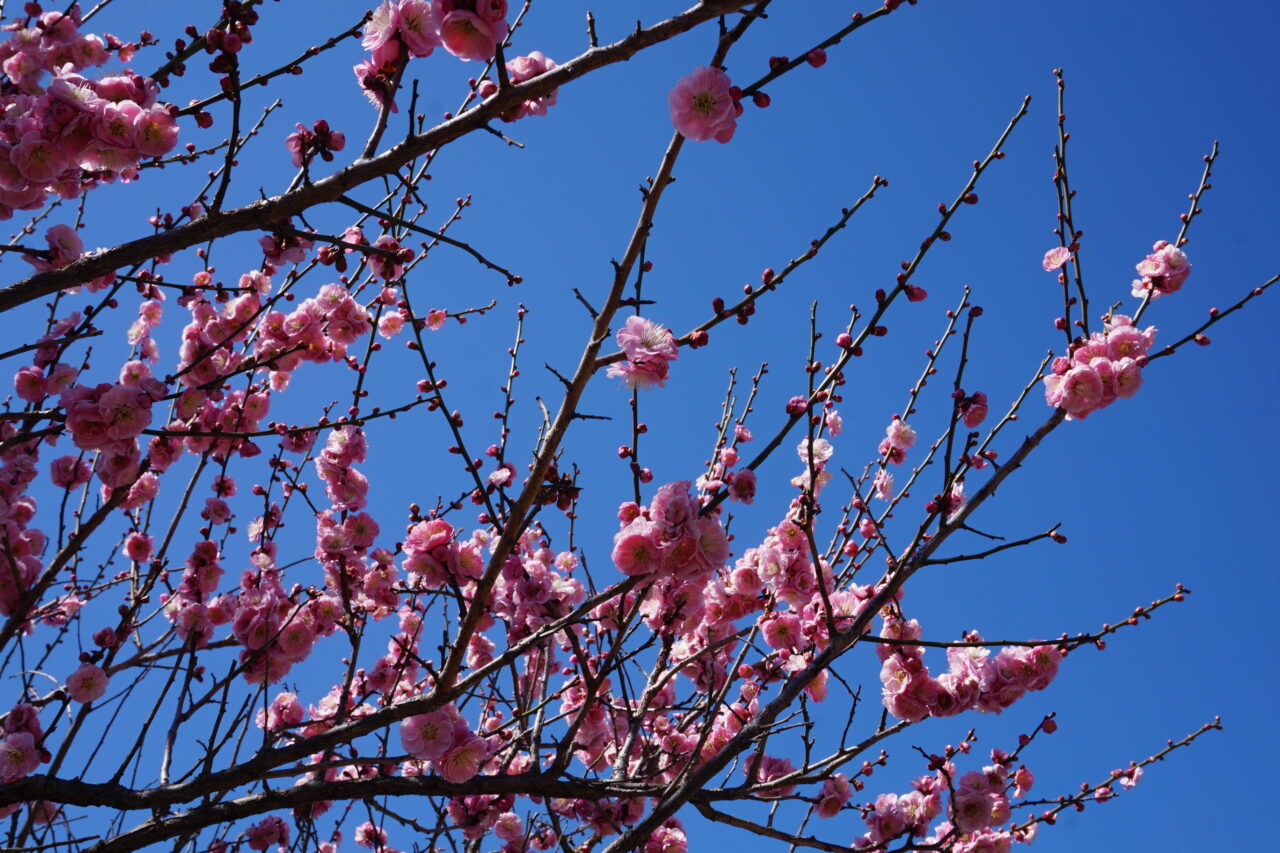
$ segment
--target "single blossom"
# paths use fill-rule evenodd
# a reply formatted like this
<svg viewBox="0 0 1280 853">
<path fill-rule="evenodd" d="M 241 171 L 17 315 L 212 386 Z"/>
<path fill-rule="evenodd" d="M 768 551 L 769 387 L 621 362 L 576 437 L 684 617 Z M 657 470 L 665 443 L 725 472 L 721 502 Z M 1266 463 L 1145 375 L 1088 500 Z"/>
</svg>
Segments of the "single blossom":
<svg viewBox="0 0 1280 853">
<path fill-rule="evenodd" d="M 67 679 L 67 692 L 72 700 L 84 704 L 95 701 L 105 694 L 109 680 L 104 670 L 94 664 L 84 664 Z"/>
<path fill-rule="evenodd" d="M 1062 268 L 1071 257 L 1072 253 L 1068 248 L 1060 246 L 1052 248 L 1045 253 L 1042 262 L 1042 266 L 1045 271 L 1054 271 Z"/>
<path fill-rule="evenodd" d="M 730 141 L 736 129 L 736 119 L 741 109 L 733 93 L 731 82 L 723 70 L 712 67 L 699 67 L 679 81 L 668 95 L 670 117 L 677 131 L 687 138 L 696 141 L 715 140 L 722 143 Z"/>
</svg>

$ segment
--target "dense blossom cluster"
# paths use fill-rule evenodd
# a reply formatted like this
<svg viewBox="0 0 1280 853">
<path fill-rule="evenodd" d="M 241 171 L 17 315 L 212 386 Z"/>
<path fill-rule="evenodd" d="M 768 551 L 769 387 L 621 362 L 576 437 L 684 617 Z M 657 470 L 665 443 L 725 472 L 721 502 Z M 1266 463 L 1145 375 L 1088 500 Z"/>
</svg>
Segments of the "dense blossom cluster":
<svg viewBox="0 0 1280 853">
<path fill-rule="evenodd" d="M 463 782 L 475 776 L 489 755 L 489 744 L 471 730 L 468 723 L 455 706 L 451 704 L 437 710 L 407 718 L 400 723 L 401 742 L 406 753 L 420 761 L 429 761 L 436 774 L 447 781 L 456 783 Z"/>
<path fill-rule="evenodd" d="M 854 841 L 853 850 L 883 850 L 889 842 L 907 835 L 928 846 L 950 841 L 946 848 L 956 853 L 1008 853 L 1014 842 L 1030 843 L 1035 836 L 1035 826 L 1017 831 L 998 828 L 1011 817 L 1010 797 L 1024 797 L 1035 780 L 1025 765 L 1013 770 L 1013 759 L 1001 750 L 992 750 L 992 765 L 958 776 L 954 762 L 946 761 L 932 774 L 914 779 L 911 791 L 902 795 L 881 793 L 864 813 L 867 832 Z M 930 828 L 930 824 L 945 811 L 946 818 Z M 968 742 L 961 751 L 968 752 Z"/>
<path fill-rule="evenodd" d="M 705 141 L 713 139 L 724 144 L 731 140 L 736 130 L 736 119 L 744 111 L 739 101 L 740 95 L 723 70 L 713 67 L 699 67 L 679 81 L 667 96 L 671 120 L 677 132 L 694 141 Z"/>
<path fill-rule="evenodd" d="M 1191 266 L 1185 253 L 1179 248 L 1165 241 L 1159 241 L 1153 245 L 1153 252 L 1135 266 L 1141 278 L 1133 280 L 1132 295 L 1141 298 L 1150 294 L 1151 299 L 1156 299 L 1164 294 L 1178 291 L 1183 285 L 1190 272 Z"/>
<path fill-rule="evenodd" d="M 498 45 L 509 33 L 507 0 L 385 0 L 374 12 L 364 31 L 362 45 L 373 54 L 354 69 L 358 82 L 375 105 L 381 106 L 392 96 L 400 69 L 409 56 L 421 58 L 429 56 L 437 46 L 463 60 L 487 61 L 493 58 Z"/>
<path fill-rule="evenodd" d="M 1060 356 L 1054 359 L 1051 373 L 1044 378 L 1046 400 L 1050 405 L 1064 409 L 1071 418 L 1081 419 L 1121 398 L 1128 398 L 1136 394 L 1142 383 L 1141 371 L 1147 362 L 1147 354 L 1154 342 L 1156 331 L 1154 326 L 1139 330 L 1127 315 L 1112 315 L 1102 333 L 1094 333 L 1089 340 L 1073 342 L 1068 358 Z"/>
<path fill-rule="evenodd" d="M 634 388 L 663 387 L 669 374 L 669 363 L 678 359 L 678 345 L 670 331 L 660 325 L 636 315 L 628 316 L 623 327 L 618 330 L 616 340 L 626 358 L 624 362 L 610 366 L 606 374 L 611 377 L 621 377 L 628 387 Z"/>
<path fill-rule="evenodd" d="M 618 514 L 622 527 L 615 536 L 612 557 L 615 566 L 625 575 L 652 577 L 654 584 L 646 599 L 646 620 L 653 630 L 671 630 L 674 625 L 689 626 L 696 623 L 695 615 L 701 609 L 695 602 L 701 599 L 705 583 L 729 556 L 729 546 L 718 516 L 700 516 L 698 504 L 690 493 L 691 482 L 681 481 L 661 486 L 647 508 L 631 503 L 623 504 Z"/>
<path fill-rule="evenodd" d="M 344 358 L 348 347 L 373 329 L 372 319 L 367 309 L 355 301 L 346 288 L 335 283 L 322 287 L 315 297 L 306 298 L 288 315 L 278 310 L 267 311 L 259 322 L 254 347 L 254 357 L 271 368 L 271 384 L 277 391 L 287 387 L 291 373 L 303 362 L 323 363 Z M 254 306 L 258 302 L 253 293 L 239 299 L 249 299 Z M 244 334 L 237 329 L 234 334 Z"/>
<path fill-rule="evenodd" d="M 905 621 L 898 618 L 885 618 L 880 636 L 893 642 L 876 645 L 877 652 L 883 663 L 880 676 L 883 687 L 883 704 L 891 714 L 901 720 L 916 722 L 927 717 L 950 717 L 971 709 L 998 713 L 1006 709 L 1028 692 L 1045 689 L 1054 678 L 1063 655 L 1054 645 L 1007 647 L 994 656 L 980 644 L 982 638 L 975 633 L 966 634 L 966 645 L 947 649 L 948 671 L 934 678 L 925 664 L 923 647 L 910 644 L 920 638 L 920 624 L 915 620 Z"/>
<path fill-rule="evenodd" d="M 177 125 L 168 107 L 158 102 L 159 87 L 153 80 L 130 72 L 94 80 L 78 72 L 105 64 L 114 50 L 126 61 L 135 49 L 113 37 L 80 33 L 80 7 L 73 3 L 66 11 L 47 11 L 22 25 L 5 27 L 13 34 L 0 45 L 0 66 L 11 85 L 0 97 L 0 219 L 10 218 L 15 209 L 34 209 L 44 204 L 48 193 L 72 199 L 100 181 L 134 177 L 141 159 L 166 155 L 177 142 Z"/>
<path fill-rule="evenodd" d="M 23 703 L 15 706 L 0 721 L 0 733 L 4 734 L 0 742 L 0 784 L 10 782 L 30 774 L 42 763 L 48 763 L 52 758 L 48 750 L 42 745 L 45 733 L 38 717 L 38 710 L 30 704 Z M 16 806 L 0 809 L 0 817 L 6 816 L 16 810 Z"/>
</svg>

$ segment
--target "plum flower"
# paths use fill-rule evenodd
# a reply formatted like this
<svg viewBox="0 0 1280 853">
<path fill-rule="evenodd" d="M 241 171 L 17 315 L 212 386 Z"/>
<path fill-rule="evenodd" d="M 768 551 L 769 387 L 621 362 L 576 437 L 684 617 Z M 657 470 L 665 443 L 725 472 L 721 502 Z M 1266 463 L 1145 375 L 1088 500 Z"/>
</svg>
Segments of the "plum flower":
<svg viewBox="0 0 1280 853">
<path fill-rule="evenodd" d="M 628 360 L 624 363 L 611 366 L 606 375 L 612 377 L 621 377 L 630 388 L 641 388 L 664 385 L 668 372 L 668 363 L 678 358 L 678 346 L 670 331 L 659 325 L 641 317 L 634 315 L 627 318 L 626 324 L 617 333 L 616 340 Z"/>
<path fill-rule="evenodd" d="M 1062 268 L 1071 257 L 1071 251 L 1065 247 L 1060 246 L 1052 248 L 1046 252 L 1043 258 L 1042 266 L 1045 271 L 1053 271 Z"/>
<path fill-rule="evenodd" d="M 0 783 L 6 783 L 23 777 L 31 773 L 40 764 L 40 750 L 36 747 L 35 738 L 28 730 L 8 733 L 0 742 Z"/>
<path fill-rule="evenodd" d="M 84 704 L 95 701 L 105 693 L 109 680 L 104 670 L 94 664 L 84 664 L 67 679 L 67 691 L 72 700 Z"/>
<path fill-rule="evenodd" d="M 430 712 L 407 718 L 401 722 L 400 731 L 403 747 L 407 753 L 419 759 L 437 760 L 446 753 L 454 743 L 454 726 L 457 715 L 445 707 Z"/>
<path fill-rule="evenodd" d="M 439 28 L 439 37 L 446 51 L 461 59 L 487 61 L 494 56 L 498 42 L 505 38 L 510 29 L 506 19 L 508 9 L 506 0 L 433 0 L 433 9 Z"/>
<path fill-rule="evenodd" d="M 525 56 L 520 56 L 505 63 L 510 83 L 519 84 L 550 71 L 556 67 L 556 62 L 536 50 Z M 513 122 L 530 115 L 545 116 L 548 107 L 556 105 L 558 89 L 554 89 L 546 95 L 519 103 L 500 114 L 500 118 L 505 122 Z M 481 97 L 487 98 L 498 92 L 498 85 L 487 79 L 479 84 L 477 90 Z"/>
<path fill-rule="evenodd" d="M 1147 362 L 1147 353 L 1154 342 L 1156 330 L 1153 326 L 1143 330 L 1136 329 L 1128 316 L 1116 314 L 1108 321 L 1105 332 L 1093 334 L 1089 340 L 1073 344 L 1069 357 L 1058 357 L 1054 362 L 1051 374 L 1044 378 L 1046 400 L 1050 405 L 1063 408 L 1071 418 L 1083 418 L 1093 411 L 1111 404 L 1116 398 L 1128 398 L 1136 394 L 1142 383 L 1141 369 Z"/>
<path fill-rule="evenodd" d="M 726 144 L 733 136 L 736 129 L 736 119 L 741 109 L 734 95 L 728 76 L 721 69 L 705 66 L 696 69 L 678 82 L 668 95 L 670 117 L 677 131 L 687 138 L 696 141 L 714 140 Z"/>
</svg>

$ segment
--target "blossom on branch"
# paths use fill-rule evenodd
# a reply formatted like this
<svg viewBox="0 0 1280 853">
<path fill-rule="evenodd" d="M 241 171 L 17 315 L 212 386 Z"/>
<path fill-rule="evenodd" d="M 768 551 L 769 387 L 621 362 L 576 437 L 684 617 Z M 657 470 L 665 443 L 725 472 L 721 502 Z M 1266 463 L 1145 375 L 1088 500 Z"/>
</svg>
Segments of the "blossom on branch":
<svg viewBox="0 0 1280 853">
<path fill-rule="evenodd" d="M 606 375 L 610 377 L 621 377 L 629 388 L 641 388 L 664 385 L 668 375 L 668 363 L 678 359 L 678 346 L 671 332 L 660 325 L 636 315 L 628 316 L 624 325 L 617 333 L 616 340 L 626 357 L 626 362 L 610 366 Z"/>
<path fill-rule="evenodd" d="M 679 81 L 667 96 L 671 120 L 677 132 L 694 141 L 713 140 L 726 144 L 733 136 L 736 129 L 736 118 L 743 110 L 727 75 L 722 69 L 711 67 L 700 67 Z"/>
</svg>

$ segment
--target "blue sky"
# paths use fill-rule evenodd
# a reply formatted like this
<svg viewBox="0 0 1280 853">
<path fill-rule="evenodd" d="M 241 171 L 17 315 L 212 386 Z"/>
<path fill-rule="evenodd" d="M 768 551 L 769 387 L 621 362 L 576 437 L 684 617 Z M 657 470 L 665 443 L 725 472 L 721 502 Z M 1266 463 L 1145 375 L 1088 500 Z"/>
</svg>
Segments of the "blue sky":
<svg viewBox="0 0 1280 853">
<path fill-rule="evenodd" d="M 891 184 L 745 325 L 713 329 L 711 348 L 682 353 L 666 389 L 643 394 L 646 458 L 659 482 L 696 478 L 709 451 L 729 366 L 744 377 L 771 362 L 752 426 L 767 436 L 782 422 L 784 401 L 803 390 L 809 304 L 816 300 L 828 342 L 844 326 L 848 304 L 869 305 L 936 222 L 936 203 L 953 197 L 1028 93 L 1032 109 L 958 218 L 913 281 L 930 292 L 924 304 L 895 306 L 889 327 L 849 376 L 836 461 L 861 470 L 965 284 L 983 308 L 965 388 L 985 390 L 1000 413 L 1049 348 L 1061 348 L 1059 290 L 1039 259 L 1054 242 L 1051 148 L 1056 138 L 1053 67 L 1066 68 L 1071 178 L 1092 303 L 1130 308 L 1133 267 L 1158 239 L 1172 239 L 1213 140 L 1223 148 L 1187 250 L 1194 267 L 1187 286 L 1146 313 L 1168 343 L 1280 271 L 1274 250 L 1277 112 L 1271 63 L 1280 10 L 1267 1 L 1215 4 L 1175 0 L 1059 4 L 922 0 L 855 34 L 819 69 L 802 68 L 769 87 L 770 108 L 747 107 L 731 144 L 687 144 L 648 248 L 647 315 L 681 332 L 707 317 L 712 296 L 728 299 L 804 250 L 880 174 Z M 950 726 L 930 721 L 889 746 L 894 761 L 868 792 L 897 791 L 922 770 L 911 744 L 934 750 L 976 725 L 980 750 L 1009 747 L 1045 713 L 1056 710 L 1061 729 L 1027 755 L 1041 797 L 1071 792 L 1221 715 L 1226 728 L 1150 770 L 1136 791 L 1045 830 L 1034 849 L 1188 849 L 1233 836 L 1270 802 L 1256 778 L 1277 756 L 1272 729 L 1277 562 L 1272 545 L 1278 369 L 1265 348 L 1274 341 L 1274 293 L 1210 332 L 1214 344 L 1152 364 L 1139 396 L 1060 429 L 972 520 L 982 530 L 1018 538 L 1062 522 L 1068 545 L 1039 544 L 978 564 L 939 568 L 912 581 L 903 604 L 935 640 L 975 627 L 989 637 L 1047 637 L 1096 629 L 1184 583 L 1194 595 L 1098 651 L 1072 654 L 1055 684 L 999 718 L 967 714 Z M 507 127 L 523 150 L 480 133 L 446 149 L 433 170 L 428 221 L 443 220 L 457 195 L 474 199 L 456 232 L 526 278 L 515 290 L 462 254 L 437 251 L 421 270 L 417 304 L 456 310 L 498 299 L 496 311 L 429 338 L 475 448 L 490 443 L 517 301 L 529 306 L 514 447 L 528 446 L 539 422 L 532 395 L 557 399 L 542 362 L 571 371 L 590 326 L 571 289 L 601 295 L 638 212 L 638 184 L 656 169 L 670 132 L 664 95 L 677 79 L 711 56 L 713 34 L 689 35 L 562 89 L 550 116 Z M 348 135 L 348 163 L 374 120 L 348 69 L 362 56 L 351 41 L 251 101 L 285 100 L 245 158 L 229 204 L 284 190 L 292 176 L 282 139 L 296 123 L 323 118 Z M 371 431 L 369 472 L 387 531 L 412 500 L 425 505 L 464 486 L 439 422 L 421 412 Z M 630 440 L 624 391 L 599 376 L 582 407 L 617 419 L 576 423 L 566 453 L 588 473 L 579 535 L 597 576 L 607 576 L 613 509 L 631 488 L 614 448 Z M 769 55 L 798 55 L 865 6 L 847 2 L 779 3 L 729 58 L 728 74 L 742 84 L 764 73 Z M 175 210 L 204 174 L 201 168 L 169 171 L 89 196 L 86 244 L 102 246 L 143 232 L 157 202 Z M 244 67 L 265 70 L 359 17 L 359 2 L 269 3 Z M 516 46 L 564 60 L 585 48 L 581 4 L 536 0 Z M 733 523 L 740 551 L 782 516 L 797 468 L 791 442 L 760 470 L 761 497 Z M 129 35 L 144 25 L 167 42 L 194 19 L 203 28 L 214 15 L 115 2 L 93 26 Z M 454 107 L 475 68 L 441 54 L 415 63 L 428 117 Z M 594 9 L 602 42 L 682 6 L 666 1 Z M 411 398 L 418 374 L 397 346 L 389 346 L 371 394 L 391 403 Z M 997 446 L 1004 456 L 1050 413 L 1037 392 Z M 221 247 L 214 259 L 224 277 L 255 265 L 254 238 Z M 333 370 L 298 379 L 297 396 L 322 405 L 345 374 Z M 169 95 L 176 104 L 211 92 L 210 76 L 197 63 Z M 690 821 L 696 850 L 723 837 L 747 851 L 773 846 Z M 945 368 L 922 403 L 921 423 L 935 425 L 947 412 Z M 201 145 L 225 135 L 225 111 L 210 132 L 184 124 L 182 139 Z M 842 844 L 862 830 L 853 820 L 810 828 Z M 119 338 L 96 347 L 103 372 L 124 349 Z M 0 317 L 5 336 L 17 335 L 29 312 Z M 329 210 L 311 221 L 341 231 L 344 214 Z M 873 666 L 852 666 L 877 696 Z M 5 280 L 26 274 L 10 255 Z M 173 266 L 188 276 L 196 261 L 186 255 Z"/>
</svg>

